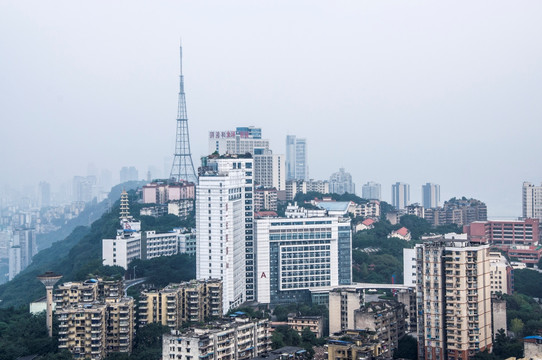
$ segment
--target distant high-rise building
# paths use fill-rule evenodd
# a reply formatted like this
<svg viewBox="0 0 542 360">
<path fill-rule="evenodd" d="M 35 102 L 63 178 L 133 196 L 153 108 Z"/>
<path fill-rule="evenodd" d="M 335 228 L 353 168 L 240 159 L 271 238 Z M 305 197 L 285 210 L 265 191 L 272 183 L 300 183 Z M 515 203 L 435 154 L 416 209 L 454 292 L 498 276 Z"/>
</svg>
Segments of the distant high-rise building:
<svg viewBox="0 0 542 360">
<path fill-rule="evenodd" d="M 284 155 L 278 154 L 272 154 L 269 150 L 265 153 L 260 155 L 254 155 L 254 180 L 256 185 L 259 185 L 265 188 L 274 188 L 279 191 L 285 190 L 286 188 Z"/>
<path fill-rule="evenodd" d="M 427 183 L 424 185 L 422 185 L 422 204 L 424 208 L 435 208 L 439 206 L 440 200 L 440 185 L 431 183 Z"/>
<path fill-rule="evenodd" d="M 38 199 L 39 207 L 41 208 L 50 206 L 50 200 L 51 196 L 50 191 L 50 184 L 47 182 L 43 181 L 39 183 L 38 190 Z"/>
<path fill-rule="evenodd" d="M 398 182 L 392 185 L 392 204 L 395 208 L 399 210 L 403 209 L 410 204 L 410 188 L 409 184 Z"/>
<path fill-rule="evenodd" d="M 130 181 L 135 181 L 139 180 L 139 176 L 138 171 L 134 166 L 129 166 L 131 167 L 122 167 L 120 171 L 120 183 L 122 183 Z"/>
<path fill-rule="evenodd" d="M 307 156 L 307 141 L 303 138 L 298 138 L 294 135 L 287 135 L 286 140 L 286 180 L 309 180 Z"/>
<path fill-rule="evenodd" d="M 254 264 L 253 205 L 253 158 L 249 155 L 212 155 L 203 159 L 203 165 L 199 170 L 199 184 L 196 189 L 196 232 L 197 236 L 196 257 L 196 278 L 202 280 L 211 278 L 223 280 L 223 312 L 238 306 L 248 300 L 254 300 Z"/>
<path fill-rule="evenodd" d="M 36 231 L 32 228 L 23 228 L 21 229 L 17 229 L 13 231 L 13 237 L 10 245 L 9 254 L 9 281 L 21 271 L 28 267 L 32 261 L 33 256 L 37 254 Z"/>
<path fill-rule="evenodd" d="M 372 200 L 370 199 L 377 200 L 381 200 L 381 184 L 375 182 L 369 181 L 371 182 L 368 182 L 362 186 L 362 198 Z"/>
<path fill-rule="evenodd" d="M 333 173 L 330 178 L 329 182 L 330 192 L 337 194 L 345 194 L 343 193 L 355 194 L 355 185 L 352 181 L 352 177 L 350 173 L 346 172 L 344 168 L 340 168 L 339 172 Z"/>
<path fill-rule="evenodd" d="M 112 176 L 112 172 L 106 169 L 102 169 L 100 173 L 99 184 L 101 191 L 108 192 L 110 191 L 113 185 Z"/>
<path fill-rule="evenodd" d="M 537 186 L 529 182 L 523 182 L 523 193 L 522 202 L 523 214 L 523 218 L 534 218 L 538 219 L 542 222 L 542 185 Z"/>
<path fill-rule="evenodd" d="M 95 176 L 85 176 L 87 177 L 79 176 L 74 176 L 72 185 L 73 187 L 72 197 L 73 201 L 88 202 L 92 200 L 95 195 L 96 191 L 96 184 L 97 182 Z"/>
</svg>

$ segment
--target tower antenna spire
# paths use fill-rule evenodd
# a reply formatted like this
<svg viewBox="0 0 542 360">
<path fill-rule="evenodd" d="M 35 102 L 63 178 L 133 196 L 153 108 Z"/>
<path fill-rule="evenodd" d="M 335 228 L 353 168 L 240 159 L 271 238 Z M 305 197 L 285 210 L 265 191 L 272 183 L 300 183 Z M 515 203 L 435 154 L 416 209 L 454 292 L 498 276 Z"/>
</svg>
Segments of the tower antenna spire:
<svg viewBox="0 0 542 360">
<path fill-rule="evenodd" d="M 173 163 L 170 174 L 170 180 L 175 181 L 188 181 L 197 184 L 198 181 L 191 156 L 189 137 L 188 123 L 184 87 L 184 78 L 182 70 L 182 42 L 180 48 L 180 84 L 178 104 L 176 140 L 175 150 Z"/>
</svg>

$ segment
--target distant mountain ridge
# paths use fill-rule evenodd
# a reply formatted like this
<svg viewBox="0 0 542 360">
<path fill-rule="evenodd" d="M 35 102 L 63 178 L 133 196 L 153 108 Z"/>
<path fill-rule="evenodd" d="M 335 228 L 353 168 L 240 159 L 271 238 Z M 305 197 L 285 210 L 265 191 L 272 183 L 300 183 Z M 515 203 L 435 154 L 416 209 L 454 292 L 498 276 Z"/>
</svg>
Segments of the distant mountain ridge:
<svg viewBox="0 0 542 360">
<path fill-rule="evenodd" d="M 114 186 L 107 199 L 99 203 L 91 203 L 79 216 L 77 221 L 66 223 L 67 228 L 72 230 L 68 236 L 53 243 L 48 247 L 40 251 L 33 259 L 31 264 L 11 281 L 0 286 L 0 308 L 25 305 L 45 295 L 45 288 L 35 277 L 47 271 L 53 271 L 63 275 L 62 282 L 83 279 L 87 274 L 89 269 L 96 269 L 103 268 L 101 252 L 101 240 L 106 237 L 115 236 L 118 223 L 119 198 L 123 189 L 129 190 L 134 189 L 145 184 L 145 182 L 133 181 Z M 98 219 L 89 226 L 77 226 L 79 222 L 88 223 L 89 217 Z M 68 231 L 63 227 L 55 232 L 59 237 Z M 111 208 L 107 213 L 110 204 L 115 204 Z"/>
</svg>

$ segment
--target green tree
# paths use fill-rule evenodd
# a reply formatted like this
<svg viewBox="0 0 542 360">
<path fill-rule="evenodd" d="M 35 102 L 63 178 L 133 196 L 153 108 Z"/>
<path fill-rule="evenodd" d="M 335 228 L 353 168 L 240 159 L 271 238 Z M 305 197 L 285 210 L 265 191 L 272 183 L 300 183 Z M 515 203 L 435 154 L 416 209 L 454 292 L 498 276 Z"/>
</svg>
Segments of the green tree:
<svg viewBox="0 0 542 360">
<path fill-rule="evenodd" d="M 397 350 L 393 352 L 393 358 L 396 359 L 400 358 L 405 359 L 417 360 L 417 341 L 413 336 L 407 335 L 399 339 L 398 346 Z"/>
<path fill-rule="evenodd" d="M 511 320 L 510 330 L 514 333 L 515 337 L 521 337 L 521 336 L 523 333 L 524 326 L 524 322 L 520 319 L 519 318 L 515 318 Z"/>
</svg>

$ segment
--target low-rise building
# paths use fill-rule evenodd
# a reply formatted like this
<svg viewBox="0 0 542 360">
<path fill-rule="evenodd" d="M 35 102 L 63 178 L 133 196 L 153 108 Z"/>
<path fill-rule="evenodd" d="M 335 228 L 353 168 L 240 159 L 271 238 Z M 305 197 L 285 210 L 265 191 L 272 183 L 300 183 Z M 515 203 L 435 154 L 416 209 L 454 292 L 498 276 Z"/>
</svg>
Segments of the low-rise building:
<svg viewBox="0 0 542 360">
<path fill-rule="evenodd" d="M 108 265 L 112 266 L 116 265 L 127 269 L 130 262 L 135 259 L 150 259 L 162 256 L 170 256 L 182 253 L 194 255 L 196 250 L 195 245 L 195 231 L 182 228 L 175 228 L 171 232 L 163 233 L 156 233 L 156 231 L 137 231 L 129 229 L 122 229 L 117 231 L 117 235 L 115 239 L 102 239 L 102 254 L 104 261 L 104 265 Z"/>
<path fill-rule="evenodd" d="M 359 223 L 355 226 L 355 230 L 356 232 L 359 231 L 368 230 L 374 228 L 374 226 L 375 220 L 369 218 L 364 220 L 360 223 Z"/>
<path fill-rule="evenodd" d="M 524 338 L 524 359 L 537 360 L 542 360 L 542 336 L 529 336 Z"/>
<path fill-rule="evenodd" d="M 400 229 L 392 231 L 391 234 L 388 235 L 388 238 L 392 238 L 392 237 L 407 241 L 410 241 L 411 239 L 411 234 L 409 230 L 405 227 L 401 227 Z"/>
<path fill-rule="evenodd" d="M 143 186 L 143 203 L 148 204 L 164 204 L 173 201 L 190 199 L 191 200 L 195 199 L 195 184 L 190 182 L 169 183 L 165 181 L 155 181 Z"/>
<path fill-rule="evenodd" d="M 336 334 L 332 335 L 328 341 L 324 346 L 326 355 L 329 360 L 349 360 L 372 359 L 380 358 L 384 353 L 381 345 L 375 332 L 363 330 L 347 330 Z"/>
<path fill-rule="evenodd" d="M 493 248 L 501 250 L 506 252 L 510 258 L 514 258 L 527 264 L 536 264 L 542 255 L 542 248 L 539 244 L 539 219 L 525 219 L 523 220 L 495 221 L 476 221 L 464 226 L 464 231 L 467 235 L 470 242 L 488 244 Z"/>
<path fill-rule="evenodd" d="M 295 330 L 301 335 L 304 329 L 307 328 L 317 336 L 315 337 L 322 338 L 323 335 L 324 320 L 322 316 L 304 316 L 299 315 L 295 316 L 288 316 L 288 320 L 287 325 L 291 328 Z"/>
<path fill-rule="evenodd" d="M 270 351 L 252 359 L 253 360 L 306 360 L 310 358 L 308 352 L 304 349 L 299 347 L 289 346 L 284 347 Z"/>
<path fill-rule="evenodd" d="M 170 334 L 164 334 L 162 340 L 162 360 L 177 359 L 196 360 L 200 359 L 213 360 L 248 360 L 268 352 L 271 348 L 271 342 L 269 332 L 269 320 L 251 320 L 243 316 L 238 316 L 232 318 L 208 323 L 201 327 L 194 326 L 184 330 L 172 330 Z"/>
<path fill-rule="evenodd" d="M 322 194 L 330 194 L 330 185 L 328 181 L 316 180 L 311 179 L 307 181 L 305 180 L 290 180 L 286 181 L 286 201 L 293 201 L 295 197 L 298 193 L 305 194 L 309 192 L 316 192 Z"/>
<path fill-rule="evenodd" d="M 424 207 L 417 203 L 413 204 L 412 204 L 405 207 L 405 213 L 408 215 L 413 215 L 422 218 L 424 218 L 425 214 Z"/>
</svg>

